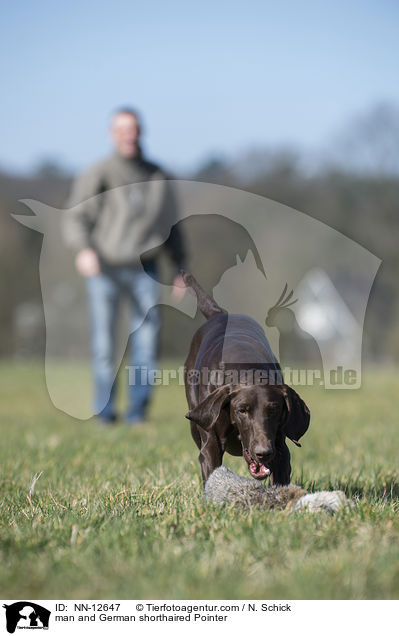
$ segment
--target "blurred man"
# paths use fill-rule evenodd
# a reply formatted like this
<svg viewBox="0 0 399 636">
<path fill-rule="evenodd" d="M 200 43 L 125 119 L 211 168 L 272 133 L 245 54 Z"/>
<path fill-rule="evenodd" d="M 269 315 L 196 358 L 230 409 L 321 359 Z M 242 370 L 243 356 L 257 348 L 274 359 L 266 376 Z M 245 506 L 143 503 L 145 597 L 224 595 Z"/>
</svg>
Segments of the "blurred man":
<svg viewBox="0 0 399 636">
<path fill-rule="evenodd" d="M 121 108 L 112 117 L 110 133 L 115 149 L 113 154 L 90 169 L 75 181 L 69 203 L 71 208 L 65 218 L 64 230 L 67 244 L 76 251 L 76 267 L 79 273 L 86 278 L 92 329 L 92 347 L 95 388 L 94 409 L 103 423 L 111 424 L 116 420 L 114 383 L 115 373 L 114 363 L 116 340 L 115 333 L 119 304 L 122 295 L 127 294 L 131 308 L 129 329 L 132 335 L 129 365 L 140 367 L 136 374 L 136 382 L 130 384 L 128 392 L 129 403 L 126 419 L 129 424 L 136 425 L 145 422 L 152 388 L 143 369 L 149 371 L 155 368 L 157 341 L 159 326 L 157 287 L 156 277 L 158 264 L 154 256 L 145 259 L 145 252 L 149 252 L 169 234 L 169 230 L 177 220 L 176 205 L 171 184 L 160 167 L 147 161 L 143 156 L 140 144 L 140 121 L 136 112 L 128 108 Z M 184 265 L 184 251 L 181 235 L 177 229 L 171 235 L 166 245 L 175 267 L 174 294 L 177 298 L 183 294 L 184 285 L 178 272 Z"/>
</svg>

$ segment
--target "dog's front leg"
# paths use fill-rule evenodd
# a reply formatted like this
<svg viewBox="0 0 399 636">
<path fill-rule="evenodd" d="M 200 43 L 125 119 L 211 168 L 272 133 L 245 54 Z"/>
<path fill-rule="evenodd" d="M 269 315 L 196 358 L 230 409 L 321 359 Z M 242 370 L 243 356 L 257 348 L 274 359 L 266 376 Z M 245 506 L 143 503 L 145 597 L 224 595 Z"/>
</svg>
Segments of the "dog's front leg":
<svg viewBox="0 0 399 636">
<path fill-rule="evenodd" d="M 276 445 L 276 455 L 272 463 L 270 480 L 272 485 L 286 485 L 290 483 L 291 468 L 290 459 L 290 452 L 284 440 Z"/>
<path fill-rule="evenodd" d="M 222 465 L 223 453 L 218 437 L 216 436 L 214 432 L 209 432 L 201 430 L 200 434 L 201 436 L 201 446 L 199 456 L 199 462 L 200 462 L 203 484 L 205 483 L 212 472 L 218 467 Z"/>
</svg>

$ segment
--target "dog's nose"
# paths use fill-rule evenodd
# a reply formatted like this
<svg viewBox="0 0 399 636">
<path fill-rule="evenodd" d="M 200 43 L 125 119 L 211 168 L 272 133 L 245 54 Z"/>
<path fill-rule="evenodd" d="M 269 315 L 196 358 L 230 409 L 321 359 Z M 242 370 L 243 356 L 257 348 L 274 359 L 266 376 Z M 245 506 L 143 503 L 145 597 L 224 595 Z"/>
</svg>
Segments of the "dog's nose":
<svg viewBox="0 0 399 636">
<path fill-rule="evenodd" d="M 265 461 L 270 458 L 273 454 L 273 450 L 271 446 L 267 446 L 257 445 L 254 450 L 256 457 L 259 461 Z"/>
</svg>

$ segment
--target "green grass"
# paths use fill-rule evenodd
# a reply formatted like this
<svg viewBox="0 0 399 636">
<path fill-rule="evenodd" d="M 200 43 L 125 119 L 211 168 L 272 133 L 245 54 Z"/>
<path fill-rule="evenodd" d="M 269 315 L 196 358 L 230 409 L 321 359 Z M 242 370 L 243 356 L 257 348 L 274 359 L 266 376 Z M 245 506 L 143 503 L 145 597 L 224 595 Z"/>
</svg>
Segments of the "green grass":
<svg viewBox="0 0 399 636">
<path fill-rule="evenodd" d="M 196 448 L 190 436 L 183 388 L 175 385 L 157 388 L 149 426 L 135 431 L 119 426 L 112 430 L 98 429 L 94 423 L 74 420 L 53 408 L 46 391 L 43 370 L 40 366 L 1 364 L 0 530 L 1 594 L 2 598 L 189 599 L 334 599 L 397 598 L 399 589 L 399 489 L 395 472 L 398 458 L 398 422 L 395 410 L 399 373 L 369 372 L 360 391 L 327 391 L 309 388 L 299 390 L 312 410 L 312 423 L 300 450 L 291 445 L 293 470 L 292 481 L 310 490 L 341 488 L 356 501 L 355 507 L 332 516 L 253 510 L 241 511 L 231 507 L 215 508 L 203 505 Z M 241 474 L 247 474 L 240 458 L 228 458 L 225 463 Z M 42 473 L 31 493 L 32 483 L 36 474 Z"/>
</svg>

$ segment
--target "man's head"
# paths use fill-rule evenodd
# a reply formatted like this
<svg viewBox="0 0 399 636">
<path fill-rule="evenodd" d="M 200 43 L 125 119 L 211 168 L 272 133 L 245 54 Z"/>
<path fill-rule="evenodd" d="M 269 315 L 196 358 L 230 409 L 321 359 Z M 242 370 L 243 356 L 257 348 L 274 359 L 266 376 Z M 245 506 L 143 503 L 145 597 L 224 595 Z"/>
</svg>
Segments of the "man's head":
<svg viewBox="0 0 399 636">
<path fill-rule="evenodd" d="M 120 155 L 126 158 L 134 158 L 140 154 L 140 146 L 139 141 L 141 133 L 140 123 L 138 113 L 132 109 L 128 108 L 119 108 L 114 114 L 111 121 L 110 132 L 111 137 L 117 151 Z"/>
</svg>

